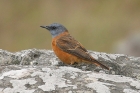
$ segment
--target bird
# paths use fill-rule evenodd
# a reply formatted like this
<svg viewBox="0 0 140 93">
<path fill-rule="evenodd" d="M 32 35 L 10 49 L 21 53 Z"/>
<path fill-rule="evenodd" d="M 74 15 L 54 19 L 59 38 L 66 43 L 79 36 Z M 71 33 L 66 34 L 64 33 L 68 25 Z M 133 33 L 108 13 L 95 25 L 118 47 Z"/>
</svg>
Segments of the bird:
<svg viewBox="0 0 140 93">
<path fill-rule="evenodd" d="M 109 67 L 108 67 L 101 63 L 91 56 L 81 43 L 77 41 L 74 37 L 72 37 L 68 31 L 62 24 L 58 23 L 53 23 L 47 26 L 39 26 L 46 29 L 51 33 L 52 37 L 52 48 L 57 57 L 64 63 L 70 65 L 74 65 L 72 64 L 78 63 L 78 64 L 83 62 L 93 64 L 102 68 L 109 70 Z"/>
</svg>

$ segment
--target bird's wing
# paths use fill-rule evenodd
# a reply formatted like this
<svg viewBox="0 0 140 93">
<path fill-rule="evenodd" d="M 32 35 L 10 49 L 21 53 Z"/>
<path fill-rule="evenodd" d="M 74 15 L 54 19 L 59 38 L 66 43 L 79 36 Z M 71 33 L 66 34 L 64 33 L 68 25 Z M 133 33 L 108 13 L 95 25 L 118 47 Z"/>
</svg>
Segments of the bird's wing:
<svg viewBox="0 0 140 93">
<path fill-rule="evenodd" d="M 57 38 L 56 44 L 61 50 L 76 56 L 82 59 L 87 61 L 92 62 L 98 66 L 102 67 L 109 70 L 110 69 L 106 66 L 102 64 L 96 60 L 92 57 L 90 55 L 86 49 L 76 40 L 71 36 L 69 35 L 65 36 L 63 36 L 58 39 Z"/>
<path fill-rule="evenodd" d="M 76 56 L 84 60 L 91 61 L 94 59 L 89 55 L 87 50 L 76 40 L 71 36 L 69 35 L 66 36 L 63 36 L 58 39 L 57 38 L 56 44 L 60 49 L 66 52 Z"/>
</svg>

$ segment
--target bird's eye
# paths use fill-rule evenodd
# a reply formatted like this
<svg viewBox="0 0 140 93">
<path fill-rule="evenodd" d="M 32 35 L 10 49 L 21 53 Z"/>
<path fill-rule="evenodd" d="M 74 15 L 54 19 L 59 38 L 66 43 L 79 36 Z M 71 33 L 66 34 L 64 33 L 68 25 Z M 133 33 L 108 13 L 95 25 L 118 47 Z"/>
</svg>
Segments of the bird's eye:
<svg viewBox="0 0 140 93">
<path fill-rule="evenodd" d="M 56 27 L 54 26 L 52 26 L 52 29 L 56 29 Z"/>
</svg>

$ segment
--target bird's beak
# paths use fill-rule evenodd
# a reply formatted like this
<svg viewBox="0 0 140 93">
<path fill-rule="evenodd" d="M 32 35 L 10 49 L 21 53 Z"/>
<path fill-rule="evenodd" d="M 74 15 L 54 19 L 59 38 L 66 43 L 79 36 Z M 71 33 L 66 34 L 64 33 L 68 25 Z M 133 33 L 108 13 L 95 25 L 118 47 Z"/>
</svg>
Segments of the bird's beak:
<svg viewBox="0 0 140 93">
<path fill-rule="evenodd" d="M 48 26 L 40 26 L 40 27 L 48 29 L 50 27 Z"/>
</svg>

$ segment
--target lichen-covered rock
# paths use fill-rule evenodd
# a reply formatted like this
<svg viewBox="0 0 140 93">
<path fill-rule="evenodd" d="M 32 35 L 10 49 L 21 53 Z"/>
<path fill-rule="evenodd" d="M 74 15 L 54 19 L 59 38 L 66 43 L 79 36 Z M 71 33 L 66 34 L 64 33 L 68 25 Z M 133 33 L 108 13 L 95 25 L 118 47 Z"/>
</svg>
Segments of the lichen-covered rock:
<svg viewBox="0 0 140 93">
<path fill-rule="evenodd" d="M 91 55 L 102 63 L 110 67 L 110 71 L 88 64 L 80 64 L 72 66 L 66 65 L 61 62 L 54 54 L 52 50 L 46 50 L 31 49 L 27 50 L 24 50 L 19 52 L 13 53 L 4 50 L 0 50 L 0 93 L 54 93 L 140 93 L 140 58 L 138 57 L 131 57 L 126 55 L 120 54 L 109 54 L 90 51 Z"/>
</svg>

